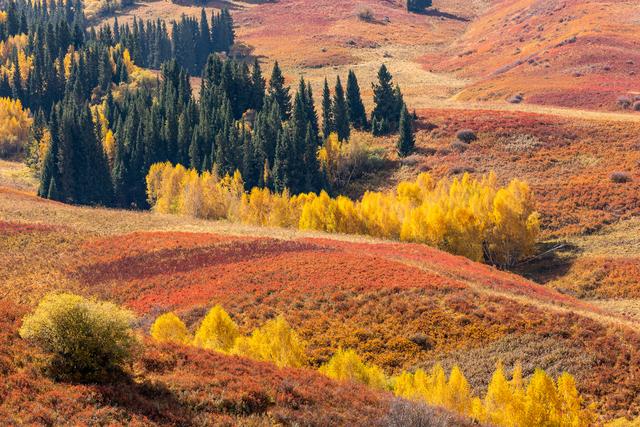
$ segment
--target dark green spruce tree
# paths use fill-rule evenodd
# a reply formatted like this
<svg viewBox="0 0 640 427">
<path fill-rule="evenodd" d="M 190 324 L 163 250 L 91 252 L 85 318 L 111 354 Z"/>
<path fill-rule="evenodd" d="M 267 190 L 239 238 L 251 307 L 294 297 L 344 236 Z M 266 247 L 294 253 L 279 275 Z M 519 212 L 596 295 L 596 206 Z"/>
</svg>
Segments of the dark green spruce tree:
<svg viewBox="0 0 640 427">
<path fill-rule="evenodd" d="M 322 104 L 322 124 L 323 136 L 326 140 L 332 132 L 333 132 L 335 128 L 333 118 L 333 109 L 331 95 L 327 79 L 325 78 L 324 82 Z"/>
<path fill-rule="evenodd" d="M 406 105 L 403 105 L 399 122 L 399 137 L 397 145 L 397 152 L 400 157 L 405 157 L 413 153 L 415 146 L 415 141 L 412 115 L 408 111 Z"/>
<path fill-rule="evenodd" d="M 366 129 L 368 125 L 365 108 L 361 96 L 360 89 L 356 75 L 353 71 L 349 69 L 346 92 L 346 98 L 348 114 L 351 125 L 358 130 Z"/>
<path fill-rule="evenodd" d="M 290 88 L 285 86 L 285 80 L 278 63 L 277 60 L 274 65 L 269 84 L 269 94 L 278 104 L 280 111 L 281 120 L 289 120 L 291 109 L 291 96 L 289 92 Z"/>
<path fill-rule="evenodd" d="M 340 141 L 347 141 L 350 136 L 350 123 L 344 90 L 339 75 L 336 80 L 336 84 L 334 92 L 333 105 L 333 118 L 335 125 L 335 130 Z"/>
</svg>

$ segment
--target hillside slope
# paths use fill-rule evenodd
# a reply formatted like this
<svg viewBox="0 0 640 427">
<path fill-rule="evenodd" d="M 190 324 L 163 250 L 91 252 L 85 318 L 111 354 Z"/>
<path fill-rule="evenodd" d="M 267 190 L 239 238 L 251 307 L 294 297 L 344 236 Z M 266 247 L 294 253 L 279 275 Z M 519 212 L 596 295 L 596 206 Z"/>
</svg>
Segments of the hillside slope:
<svg viewBox="0 0 640 427">
<path fill-rule="evenodd" d="M 449 52 L 423 59 L 426 67 L 451 72 L 476 80 L 455 97 L 459 100 L 505 100 L 517 94 L 522 94 L 526 103 L 607 110 L 619 108 L 616 103 L 619 96 L 628 95 L 632 98 L 639 93 L 638 75 L 640 63 L 640 13 L 634 0 L 595 1 L 591 0 L 495 0 L 485 12 L 470 24 L 462 37 L 454 42 Z"/>
<path fill-rule="evenodd" d="M 257 229 L 153 214 L 73 207 L 42 200 L 26 193 L 5 188 L 0 193 L 0 254 L 6 261 L 0 268 L 4 298 L 29 307 L 48 291 L 62 289 L 112 300 L 135 310 L 141 318 L 140 325 L 144 331 L 158 314 L 173 309 L 193 328 L 213 304 L 223 304 L 245 333 L 277 314 L 283 314 L 309 343 L 309 356 L 316 367 L 340 347 L 353 347 L 368 361 L 379 364 L 390 374 L 443 360 L 447 366 L 460 363 L 476 391 L 482 391 L 497 360 L 504 360 L 508 367 L 520 359 L 528 376 L 537 365 L 556 375 L 564 369 L 575 375 L 584 394 L 609 416 L 638 414 L 640 403 L 634 379 L 640 372 L 640 335 L 634 322 L 512 275 L 423 246 L 301 234 L 292 231 Z"/>
</svg>

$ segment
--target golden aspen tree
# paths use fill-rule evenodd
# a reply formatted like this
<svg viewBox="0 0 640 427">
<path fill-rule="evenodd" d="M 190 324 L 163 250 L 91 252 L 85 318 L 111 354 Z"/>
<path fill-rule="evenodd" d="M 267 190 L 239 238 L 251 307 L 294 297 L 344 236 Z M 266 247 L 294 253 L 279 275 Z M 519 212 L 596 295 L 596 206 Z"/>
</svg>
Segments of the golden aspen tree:
<svg viewBox="0 0 640 427">
<path fill-rule="evenodd" d="M 472 398 L 469 384 L 461 370 L 458 366 L 454 366 L 451 372 L 447 383 L 447 387 L 445 397 L 444 406 L 449 409 L 461 414 L 470 415 L 472 407 Z"/>
<path fill-rule="evenodd" d="M 33 120 L 28 109 L 24 109 L 20 100 L 16 100 L 8 98 L 0 98 L 0 157 L 10 156 L 15 155 L 23 151 L 28 141 Z"/>
<path fill-rule="evenodd" d="M 575 378 L 566 372 L 563 372 L 557 381 L 558 402 L 560 411 L 559 424 L 565 426 L 585 426 L 590 425 L 595 421 L 590 408 L 583 409 L 583 401 L 576 387 Z"/>
<path fill-rule="evenodd" d="M 196 332 L 193 343 L 198 347 L 224 352 L 228 352 L 234 347 L 236 339 L 240 336 L 238 327 L 225 310 L 219 305 L 215 305 L 208 313 L 203 320 Z"/>
<path fill-rule="evenodd" d="M 362 383 L 374 388 L 383 389 L 387 389 L 387 381 L 381 369 L 374 365 L 368 365 L 363 362 L 354 350 L 350 349 L 347 350 L 339 349 L 326 364 L 320 367 L 319 371 L 330 378 L 342 381 L 350 380 Z"/>
<path fill-rule="evenodd" d="M 301 367 L 307 365 L 308 361 L 305 352 L 306 344 L 281 315 L 275 319 L 269 320 L 265 325 L 253 331 L 251 337 L 241 337 L 237 339 L 232 353 L 260 360 L 273 362 L 279 367 Z"/>
<path fill-rule="evenodd" d="M 372 236 L 426 244 L 477 261 L 483 261 L 502 266 L 508 266 L 532 254 L 539 231 L 539 216 L 535 211 L 533 196 L 526 183 L 514 180 L 506 188 L 499 188 L 495 175 L 491 173 L 477 180 L 466 174 L 460 179 L 434 181 L 429 174 L 421 174 L 412 182 L 400 182 L 394 192 L 367 192 L 359 202 L 343 196 L 332 198 L 326 191 L 292 196 L 285 190 L 282 194 L 273 194 L 267 189 L 253 189 L 245 195 L 243 179 L 239 172 L 219 178 L 215 173 L 188 171 L 181 166 L 166 165 L 161 167 L 152 167 L 149 172 L 148 187 L 149 202 L 157 212 L 180 213 L 208 219 L 224 219 L 264 226 L 296 227 L 305 230 L 315 230 L 333 233 L 363 234 Z M 328 161 L 332 149 L 330 143 L 321 154 Z"/>
<path fill-rule="evenodd" d="M 178 316 L 170 312 L 162 315 L 157 318 L 151 327 L 150 332 L 151 336 L 156 340 L 162 342 L 169 342 L 182 344 L 186 344 L 190 343 L 191 339 L 189 332 L 186 326 Z"/>
<path fill-rule="evenodd" d="M 558 399 L 557 391 L 553 380 L 541 369 L 536 369 L 526 388 L 525 405 L 524 424 L 534 426 L 558 425 L 560 421 L 558 417 L 559 416 Z"/>
<path fill-rule="evenodd" d="M 510 426 L 515 425 L 515 421 L 512 410 L 512 390 L 505 376 L 502 363 L 498 363 L 497 367 L 491 378 L 484 400 L 486 419 L 481 419 L 481 421 L 503 426 Z"/>
</svg>

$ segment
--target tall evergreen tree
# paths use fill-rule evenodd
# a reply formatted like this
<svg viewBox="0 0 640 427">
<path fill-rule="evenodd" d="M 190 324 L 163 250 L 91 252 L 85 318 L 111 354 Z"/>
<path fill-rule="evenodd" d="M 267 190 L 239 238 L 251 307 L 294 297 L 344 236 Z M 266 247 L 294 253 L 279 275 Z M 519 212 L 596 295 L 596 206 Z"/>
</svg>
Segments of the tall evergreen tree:
<svg viewBox="0 0 640 427">
<path fill-rule="evenodd" d="M 323 131 L 323 135 L 325 139 L 329 137 L 330 133 L 334 131 L 335 127 L 333 120 L 333 109 L 331 95 L 327 79 L 325 78 L 324 82 L 322 104 Z"/>
<path fill-rule="evenodd" d="M 399 126 L 400 131 L 397 146 L 397 152 L 400 157 L 405 157 L 413 153 L 415 146 L 415 142 L 413 126 L 413 120 L 405 105 L 403 105 L 400 117 Z"/>
<path fill-rule="evenodd" d="M 350 124 L 348 113 L 344 90 L 339 75 L 336 80 L 333 102 L 333 117 L 335 124 L 335 128 L 339 141 L 345 141 L 349 139 L 350 135 Z"/>
<path fill-rule="evenodd" d="M 368 125 L 365 108 L 362 100 L 359 85 L 355 72 L 349 69 L 346 92 L 346 98 L 348 114 L 351 125 L 358 130 L 366 129 Z"/>
<path fill-rule="evenodd" d="M 386 66 L 383 63 L 378 72 L 378 84 L 373 84 L 374 100 L 374 109 L 372 113 L 372 122 L 374 118 L 378 126 L 373 128 L 374 134 L 384 134 L 393 131 L 397 128 L 397 122 L 399 118 L 399 114 L 396 95 L 392 83 L 392 77 Z"/>
<path fill-rule="evenodd" d="M 269 83 L 269 94 L 278 104 L 280 111 L 281 120 L 289 120 L 291 109 L 291 96 L 289 93 L 290 88 L 285 86 L 285 80 L 278 63 L 277 60 L 274 65 Z"/>
</svg>

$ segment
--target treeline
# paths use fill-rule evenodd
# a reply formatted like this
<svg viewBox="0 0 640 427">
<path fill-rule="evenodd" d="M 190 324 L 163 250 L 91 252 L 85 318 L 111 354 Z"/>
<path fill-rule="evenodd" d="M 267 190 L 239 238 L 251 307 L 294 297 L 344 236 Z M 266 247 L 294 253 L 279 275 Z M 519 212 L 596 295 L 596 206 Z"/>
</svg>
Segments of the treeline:
<svg viewBox="0 0 640 427">
<path fill-rule="evenodd" d="M 187 170 L 180 165 L 174 167 L 169 163 L 153 165 L 147 177 L 147 190 L 150 205 L 158 212 L 180 214 L 209 219 L 227 219 L 255 225 L 289 227 L 334 233 L 359 234 L 425 244 L 475 260 L 505 267 L 510 266 L 533 253 L 539 230 L 539 220 L 532 193 L 526 184 L 515 179 L 507 187 L 499 187 L 494 174 L 473 180 L 467 173 L 461 179 L 434 181 L 429 174 L 422 174 L 413 182 L 401 182 L 393 192 L 367 192 L 358 202 L 343 196 L 332 198 L 326 192 L 291 195 L 287 192 L 275 193 L 267 189 L 254 188 L 248 195 L 239 171 L 232 176 L 219 176 L 205 172 L 200 174 L 195 170 Z"/>
<path fill-rule="evenodd" d="M 511 380 L 507 379 L 502 364 L 498 363 L 484 397 L 474 396 L 469 383 L 458 366 L 454 366 L 448 377 L 440 364 L 435 364 L 430 371 L 419 369 L 414 372 L 404 371 L 393 377 L 387 377 L 380 367 L 365 363 L 354 350 L 338 349 L 326 363 L 319 367 L 319 372 L 335 380 L 359 382 L 373 388 L 392 391 L 396 396 L 445 408 L 483 423 L 500 426 L 535 426 L 550 425 L 562 427 L 586 427 L 596 421 L 591 407 L 585 407 L 584 401 L 577 389 L 575 379 L 568 372 L 563 372 L 556 381 L 541 369 L 536 369 L 528 381 L 524 380 L 521 364 L 515 364 Z M 274 363 L 280 367 L 308 367 L 309 363 L 305 353 L 307 345 L 282 316 L 270 320 L 247 337 L 240 334 L 238 326 L 220 305 L 212 308 L 204 318 L 193 336 L 180 318 L 173 313 L 165 313 L 157 318 L 151 328 L 151 336 L 158 341 L 190 345 L 227 354 L 233 354 Z"/>
<path fill-rule="evenodd" d="M 128 50 L 134 63 L 140 67 L 158 69 L 164 62 L 174 59 L 193 76 L 199 76 L 210 54 L 214 52 L 229 52 L 235 41 L 235 37 L 233 19 L 226 8 L 219 13 L 212 12 L 209 21 L 203 8 L 199 19 L 188 17 L 183 14 L 178 21 L 171 21 L 171 28 L 169 32 L 166 22 L 159 19 L 143 21 L 134 17 L 132 25 L 126 24 L 120 25 L 116 16 L 113 26 L 106 24 L 100 27 L 95 35 L 93 28 L 90 32 L 91 38 L 96 39 L 111 47 L 119 44 Z"/>
<path fill-rule="evenodd" d="M 53 105 L 64 98 L 69 86 L 79 85 L 77 92 L 82 102 L 87 101 L 94 103 L 101 99 L 110 84 L 128 83 L 129 78 L 123 66 L 122 55 L 112 55 L 113 47 L 120 52 L 127 50 L 133 62 L 138 66 L 158 69 L 162 63 L 174 59 L 193 75 L 199 75 L 209 55 L 214 52 L 228 52 L 234 42 L 233 20 L 227 9 L 215 14 L 208 21 L 203 9 L 200 21 L 183 15 L 180 20 L 171 22 L 172 28 L 170 34 L 165 22 L 160 20 L 143 22 L 134 19 L 133 25 L 119 25 L 116 20 L 113 27 L 106 25 L 97 30 L 93 27 L 87 31 L 82 1 L 46 1 L 4 0 L 0 5 L 4 11 L 0 17 L 0 97 L 10 97 L 21 100 L 24 106 L 35 112 L 42 110 L 47 118 Z"/>
<path fill-rule="evenodd" d="M 77 193 L 67 191 L 69 187 L 56 185 L 57 192 L 49 194 L 50 176 L 56 178 L 60 173 L 52 162 L 52 175 L 42 174 L 40 195 L 68 202 L 146 208 L 145 176 L 153 163 L 168 161 L 199 171 L 214 171 L 221 176 L 241 170 L 246 190 L 257 187 L 279 192 L 288 191 L 293 194 L 331 190 L 331 183 L 320 164 L 318 152 L 324 141 L 316 111 L 311 86 L 301 78 L 296 94 L 292 97 L 276 62 L 268 84 L 257 61 L 250 70 L 247 64 L 229 59 L 223 60 L 217 55 L 210 55 L 205 65 L 198 100 L 193 96 L 188 73 L 173 60 L 162 66 L 159 82 L 155 87 L 141 87 L 116 99 L 108 84 L 104 99 L 95 110 L 102 120 L 95 120 L 95 131 L 107 151 L 106 158 L 112 181 L 111 185 L 105 180 L 104 187 L 91 193 L 106 195 L 98 198 L 79 197 Z M 59 140 L 57 145 L 51 144 L 50 157 L 57 160 L 57 168 L 62 170 L 66 149 L 78 149 Z M 65 110 L 68 103 L 82 102 L 81 85 L 68 86 L 68 95 L 61 103 L 60 110 Z M 60 140 L 68 137 L 54 129 L 55 122 L 50 121 L 49 131 L 59 133 Z M 105 165 L 99 164 L 88 169 L 103 170 Z M 73 171 L 70 176 L 82 177 L 82 171 Z M 349 123 L 348 108 L 341 113 Z M 356 100 L 348 99 L 356 104 L 363 104 L 359 95 Z M 354 74 L 352 81 L 358 95 L 357 81 Z M 81 127 L 89 128 L 89 116 Z M 115 50 L 114 57 L 121 57 Z M 121 69 L 126 74 L 127 66 Z"/>
<path fill-rule="evenodd" d="M 162 21 L 109 26 L 86 30 L 81 2 L 47 3 L 10 0 L 5 18 L 4 43 L 13 47 L 7 55 L 0 81 L 0 95 L 18 99 L 34 113 L 33 138 L 27 161 L 41 177 L 39 195 L 66 202 L 123 207 L 147 208 L 145 177 L 152 164 L 166 161 L 199 171 L 213 171 L 220 176 L 241 171 L 246 191 L 255 187 L 293 194 L 325 191 L 332 192 L 335 182 L 321 165 L 319 150 L 333 131 L 346 143 L 352 129 L 370 129 L 376 134 L 395 131 L 406 108 L 399 88 L 384 65 L 380 69 L 378 82 L 374 87 L 374 109 L 368 121 L 355 72 L 348 73 L 346 92 L 339 77 L 332 93 L 325 85 L 322 123 L 317 114 L 311 85 L 301 78 L 295 93 L 287 86 L 277 61 L 267 82 L 257 61 L 251 64 L 222 57 L 215 52 L 228 50 L 234 39 L 232 18 L 226 10 L 208 19 L 203 12 L 200 21 L 182 16 L 170 32 Z M 199 96 L 193 95 L 189 77 L 202 66 L 202 81 Z M 160 66 L 159 78 L 144 72 L 140 65 Z M 410 119 L 407 131 L 413 132 Z M 411 149 L 398 151 L 406 155 Z"/>
</svg>

